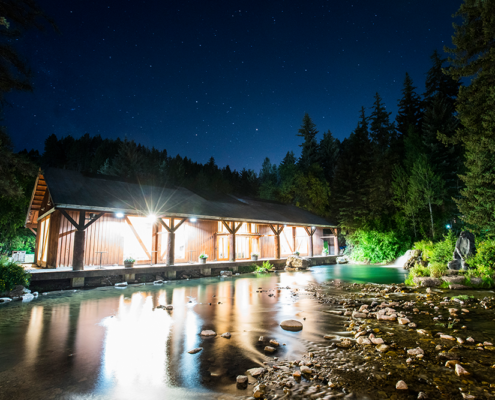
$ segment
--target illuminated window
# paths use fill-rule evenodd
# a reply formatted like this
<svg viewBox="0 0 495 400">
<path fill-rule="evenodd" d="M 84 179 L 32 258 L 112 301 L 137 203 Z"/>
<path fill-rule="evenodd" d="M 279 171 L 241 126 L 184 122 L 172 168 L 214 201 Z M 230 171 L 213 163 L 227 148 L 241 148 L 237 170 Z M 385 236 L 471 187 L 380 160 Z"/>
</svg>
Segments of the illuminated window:
<svg viewBox="0 0 495 400">
<path fill-rule="evenodd" d="M 124 258 L 131 257 L 137 260 L 141 260 L 143 261 L 150 260 L 152 237 L 152 227 L 153 223 L 148 218 L 142 217 L 133 217 L 129 216 L 128 219 L 130 223 L 126 221 L 125 228 L 123 233 L 124 241 Z"/>
<path fill-rule="evenodd" d="M 50 218 L 48 217 L 42 221 L 41 221 L 39 233 L 38 256 L 38 261 L 46 263 L 47 257 L 47 249 L 49 240 L 49 234 Z"/>
</svg>

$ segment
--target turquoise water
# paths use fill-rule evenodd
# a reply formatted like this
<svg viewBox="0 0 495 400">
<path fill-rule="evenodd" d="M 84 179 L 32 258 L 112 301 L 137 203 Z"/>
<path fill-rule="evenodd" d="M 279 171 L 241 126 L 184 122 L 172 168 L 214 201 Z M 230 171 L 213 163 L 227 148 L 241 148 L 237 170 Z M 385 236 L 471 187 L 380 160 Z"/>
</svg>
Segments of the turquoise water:
<svg viewBox="0 0 495 400">
<path fill-rule="evenodd" d="M 15 302 L 0 306 L 0 399 L 162 399 L 215 398 L 223 394 L 246 395 L 251 394 L 236 388 L 235 377 L 250 368 L 259 366 L 273 356 L 295 360 L 313 344 L 323 342 L 323 334 L 345 335 L 339 317 L 323 313 L 329 306 L 316 303 L 303 289 L 310 283 L 338 279 L 360 282 L 402 283 L 405 273 L 396 268 L 356 265 L 318 266 L 303 272 L 284 272 L 262 275 L 247 274 L 228 278 L 207 278 L 168 282 L 163 285 L 132 286 L 122 289 L 110 287 L 87 290 L 52 292 L 27 303 Z M 297 319 L 304 323 L 304 329 L 299 332 L 283 331 L 278 324 L 285 319 Z M 265 343 L 259 342 L 259 336 L 279 341 L 281 345 L 275 354 L 268 356 L 263 351 Z M 215 338 L 202 338 L 199 333 L 208 328 L 218 333 Z M 203 351 L 193 355 L 186 352 L 197 347 L 203 347 Z M 158 305 L 173 305 L 173 311 L 164 311 Z M 233 337 L 227 340 L 219 336 L 229 331 Z"/>
</svg>

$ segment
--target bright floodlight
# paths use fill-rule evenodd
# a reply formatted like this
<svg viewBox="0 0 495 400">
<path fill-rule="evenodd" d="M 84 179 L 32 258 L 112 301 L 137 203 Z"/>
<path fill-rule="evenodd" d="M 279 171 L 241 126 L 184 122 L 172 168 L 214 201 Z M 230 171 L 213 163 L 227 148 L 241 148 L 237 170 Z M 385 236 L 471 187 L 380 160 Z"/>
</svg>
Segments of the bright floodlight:
<svg viewBox="0 0 495 400">
<path fill-rule="evenodd" d="M 120 212 L 118 212 L 114 215 L 118 218 L 122 218 L 124 217 L 124 213 Z"/>
<path fill-rule="evenodd" d="M 192 223 L 197 222 L 197 219 L 195 218 L 190 218 L 190 222 L 194 222 Z"/>
<path fill-rule="evenodd" d="M 446 226 L 447 229 L 450 229 L 451 227 L 450 223 L 449 225 L 448 223 Z"/>
<path fill-rule="evenodd" d="M 157 218 L 158 217 L 154 214 L 149 214 L 147 217 L 147 219 L 151 222 L 155 222 Z"/>
</svg>

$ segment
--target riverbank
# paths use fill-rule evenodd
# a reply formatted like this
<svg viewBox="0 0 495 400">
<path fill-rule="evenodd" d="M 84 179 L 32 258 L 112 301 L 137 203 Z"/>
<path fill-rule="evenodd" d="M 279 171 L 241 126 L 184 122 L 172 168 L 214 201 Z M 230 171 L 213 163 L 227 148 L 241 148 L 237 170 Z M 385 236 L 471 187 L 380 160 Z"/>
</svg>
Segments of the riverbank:
<svg viewBox="0 0 495 400">
<path fill-rule="evenodd" d="M 455 293 L 437 289 L 415 289 L 401 285 L 349 284 L 338 281 L 308 286 L 307 290 L 316 302 L 330 306 L 323 313 L 341 316 L 342 335 L 321 333 L 329 343 L 315 346 L 298 360 L 275 360 L 266 362 L 264 372 L 253 385 L 253 397 L 271 399 L 287 396 L 297 399 L 330 399 L 334 398 L 363 399 L 476 399 L 491 398 L 495 396 L 494 333 L 493 321 L 495 317 L 493 310 L 494 298 L 492 293 L 475 292 L 456 297 Z M 341 294 L 335 294 L 335 288 L 340 289 Z"/>
</svg>

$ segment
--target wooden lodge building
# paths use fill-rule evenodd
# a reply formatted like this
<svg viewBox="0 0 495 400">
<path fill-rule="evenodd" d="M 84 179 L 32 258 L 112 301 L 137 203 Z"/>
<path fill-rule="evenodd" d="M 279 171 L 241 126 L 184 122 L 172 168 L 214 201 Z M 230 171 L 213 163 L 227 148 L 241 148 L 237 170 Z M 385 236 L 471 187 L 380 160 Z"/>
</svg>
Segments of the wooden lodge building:
<svg viewBox="0 0 495 400">
<path fill-rule="evenodd" d="M 197 262 L 201 253 L 208 254 L 208 261 L 232 261 L 250 259 L 253 252 L 261 258 L 283 258 L 297 251 L 303 256 L 321 255 L 325 247 L 330 255 L 338 253 L 335 225 L 322 218 L 297 207 L 273 202 L 243 198 L 237 196 L 197 193 L 181 187 L 171 188 L 143 185 L 123 181 L 116 178 L 100 175 L 86 175 L 79 172 L 52 168 L 39 173 L 32 196 L 26 220 L 26 227 L 31 229 L 36 235 L 35 263 L 40 267 L 49 268 L 72 267 L 73 271 L 100 266 L 123 266 L 125 257 L 133 257 L 137 264 L 166 265 Z"/>
</svg>

